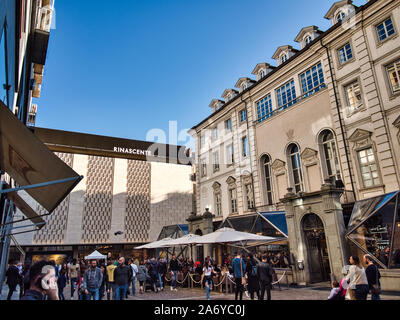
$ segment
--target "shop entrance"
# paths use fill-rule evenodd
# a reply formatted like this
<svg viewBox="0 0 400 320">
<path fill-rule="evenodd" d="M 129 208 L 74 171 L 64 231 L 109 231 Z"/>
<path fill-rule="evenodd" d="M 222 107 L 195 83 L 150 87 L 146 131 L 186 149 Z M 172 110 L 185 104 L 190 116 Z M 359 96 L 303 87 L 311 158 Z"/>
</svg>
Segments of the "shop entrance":
<svg viewBox="0 0 400 320">
<path fill-rule="evenodd" d="M 307 248 L 308 263 L 310 275 L 310 282 L 315 283 L 327 281 L 330 281 L 330 265 L 325 233 L 323 224 L 321 220 L 317 215 L 313 214 L 308 214 L 303 218 L 302 225 L 305 240 Z"/>
</svg>

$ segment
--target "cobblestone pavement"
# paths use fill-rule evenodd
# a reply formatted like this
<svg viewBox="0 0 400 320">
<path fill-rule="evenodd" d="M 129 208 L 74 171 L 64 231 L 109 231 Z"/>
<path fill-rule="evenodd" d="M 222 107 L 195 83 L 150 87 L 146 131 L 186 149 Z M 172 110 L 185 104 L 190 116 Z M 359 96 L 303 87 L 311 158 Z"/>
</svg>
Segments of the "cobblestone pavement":
<svg viewBox="0 0 400 320">
<path fill-rule="evenodd" d="M 165 290 L 158 293 L 151 292 L 149 291 L 143 294 L 136 293 L 136 296 L 128 295 L 128 300 L 202 300 L 206 300 L 205 294 L 205 290 L 199 289 L 186 289 L 178 288 L 178 292 L 171 291 L 168 285 Z M 282 286 L 280 291 L 277 287 L 272 292 L 272 300 L 326 300 L 329 295 L 329 288 L 325 287 L 303 288 L 287 288 L 286 286 Z M 211 300 L 234 300 L 234 294 L 225 294 L 217 292 L 211 292 Z M 390 294 L 382 294 L 382 300 L 400 300 L 400 295 Z M 8 287 L 3 285 L 3 291 L 0 296 L 0 300 L 5 300 L 8 293 Z M 70 300 L 70 287 L 68 284 L 64 291 L 65 298 Z M 14 293 L 12 299 L 17 301 L 19 298 L 19 287 Z M 242 298 L 245 300 L 251 300 L 244 293 Z M 78 298 L 75 292 L 74 301 Z"/>
</svg>

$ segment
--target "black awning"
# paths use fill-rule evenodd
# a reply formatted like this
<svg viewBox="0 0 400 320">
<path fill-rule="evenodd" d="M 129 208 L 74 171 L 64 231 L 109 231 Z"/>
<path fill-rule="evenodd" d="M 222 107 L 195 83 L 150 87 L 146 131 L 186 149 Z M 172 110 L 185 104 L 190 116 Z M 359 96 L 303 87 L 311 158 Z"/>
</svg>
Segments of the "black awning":
<svg viewBox="0 0 400 320">
<path fill-rule="evenodd" d="M 27 193 L 49 212 L 53 211 L 72 190 L 79 182 L 83 177 L 79 175 L 60 159 L 51 151 L 20 121 L 15 116 L 1 101 L 0 104 L 0 169 L 4 171 L 12 177 L 21 187 L 2 191 L 6 193 L 25 189 Z"/>
</svg>

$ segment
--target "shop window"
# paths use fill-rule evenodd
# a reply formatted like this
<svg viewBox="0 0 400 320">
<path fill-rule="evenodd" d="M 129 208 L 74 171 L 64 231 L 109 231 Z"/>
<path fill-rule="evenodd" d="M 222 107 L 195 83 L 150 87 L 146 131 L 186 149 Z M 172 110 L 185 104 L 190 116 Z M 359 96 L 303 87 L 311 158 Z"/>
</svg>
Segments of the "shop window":
<svg viewBox="0 0 400 320">
<path fill-rule="evenodd" d="M 361 257 L 365 254 L 370 254 L 378 265 L 383 268 L 396 269 L 400 269 L 400 218 L 399 191 L 394 193 L 356 202 L 349 224 L 347 238 L 351 241 L 353 254 L 357 255 Z"/>
</svg>

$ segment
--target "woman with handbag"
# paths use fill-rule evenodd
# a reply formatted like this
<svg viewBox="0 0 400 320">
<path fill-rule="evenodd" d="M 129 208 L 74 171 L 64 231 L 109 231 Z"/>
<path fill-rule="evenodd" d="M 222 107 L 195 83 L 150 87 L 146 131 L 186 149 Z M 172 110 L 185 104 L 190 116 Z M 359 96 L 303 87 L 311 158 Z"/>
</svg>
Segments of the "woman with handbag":
<svg viewBox="0 0 400 320">
<path fill-rule="evenodd" d="M 371 293 L 371 300 L 381 300 L 380 296 L 381 292 L 381 287 L 379 279 L 381 278 L 380 273 L 378 268 L 373 262 L 373 258 L 369 255 L 364 255 L 364 262 L 367 266 L 366 270 L 366 274 L 370 291 Z"/>
<path fill-rule="evenodd" d="M 356 256 L 351 256 L 349 260 L 350 264 L 349 272 L 345 279 L 350 285 L 348 290 L 350 294 L 351 300 L 367 300 L 369 289 L 368 281 L 366 275 L 365 270 L 360 263 L 360 259 Z"/>
</svg>

